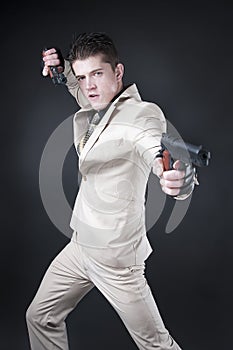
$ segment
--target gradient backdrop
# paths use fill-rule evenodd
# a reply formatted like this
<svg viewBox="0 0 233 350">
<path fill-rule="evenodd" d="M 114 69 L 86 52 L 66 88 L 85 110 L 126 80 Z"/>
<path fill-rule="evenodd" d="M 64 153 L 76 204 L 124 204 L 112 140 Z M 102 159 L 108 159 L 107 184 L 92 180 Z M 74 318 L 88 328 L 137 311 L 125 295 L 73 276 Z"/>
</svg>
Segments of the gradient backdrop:
<svg viewBox="0 0 233 350">
<path fill-rule="evenodd" d="M 41 3 L 29 7 L 9 2 L 2 6 L 1 19 L 1 178 L 1 277 L 0 281 L 1 321 L 0 348 L 4 350 L 29 350 L 24 314 L 51 260 L 69 240 L 52 224 L 44 209 L 39 192 L 39 166 L 42 153 L 49 136 L 60 123 L 77 110 L 76 102 L 63 87 L 54 87 L 49 79 L 40 77 L 40 55 L 43 47 L 56 45 L 66 54 L 74 34 L 86 31 L 105 31 L 114 39 L 126 70 L 125 82 L 136 82 L 144 100 L 156 102 L 184 138 L 195 144 L 203 144 L 212 151 L 212 158 L 210 166 L 199 171 L 200 186 L 196 189 L 186 216 L 177 229 L 170 234 L 165 234 L 165 228 L 174 202 L 168 198 L 163 213 L 148 235 L 155 251 L 148 259 L 146 273 L 166 325 L 183 348 L 187 350 L 227 350 L 232 348 L 232 250 L 233 246 L 232 227 L 232 161 L 233 157 L 232 122 L 233 5 L 226 1 L 217 2 L 181 1 L 113 1 L 80 1 L 75 3 L 65 2 L 61 5 Z M 137 349 L 113 310 L 98 291 L 93 290 L 80 304 L 67 320 L 71 349 L 89 350 L 98 349 L 104 350 Z M 68 153 L 63 171 L 63 182 L 67 198 L 72 206 L 77 190 L 76 156 L 73 147 Z"/>
</svg>

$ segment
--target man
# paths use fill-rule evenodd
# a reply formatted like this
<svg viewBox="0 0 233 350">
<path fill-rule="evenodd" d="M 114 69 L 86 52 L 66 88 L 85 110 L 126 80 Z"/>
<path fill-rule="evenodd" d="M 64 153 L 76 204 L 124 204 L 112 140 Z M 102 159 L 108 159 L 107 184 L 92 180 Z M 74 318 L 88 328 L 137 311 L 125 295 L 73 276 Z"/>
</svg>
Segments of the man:
<svg viewBox="0 0 233 350">
<path fill-rule="evenodd" d="M 180 348 L 164 326 L 152 294 L 144 275 L 145 261 L 152 250 L 146 236 L 145 223 L 145 191 L 148 178 L 151 170 L 159 176 L 162 190 L 178 199 L 186 198 L 192 191 L 194 186 L 194 175 L 187 185 L 185 178 L 185 170 L 179 170 L 180 162 L 176 160 L 173 170 L 163 171 L 162 158 L 155 158 L 160 155 L 161 134 L 166 131 L 166 121 L 160 108 L 155 104 L 142 101 L 134 83 L 127 87 L 123 85 L 124 66 L 119 61 L 116 49 L 111 39 L 105 33 L 85 33 L 78 36 L 71 47 L 68 58 L 65 62 L 64 74 L 67 79 L 67 87 L 82 108 L 74 115 L 74 144 L 79 156 L 79 169 L 82 175 L 82 180 L 74 207 L 70 225 L 74 231 L 71 240 L 52 262 L 43 279 L 36 295 L 27 311 L 27 323 L 32 350 L 69 349 L 65 323 L 66 317 L 95 285 L 116 310 L 139 349 L 179 350 Z M 49 75 L 50 66 L 63 66 L 63 60 L 55 48 L 45 51 L 43 75 Z"/>
</svg>

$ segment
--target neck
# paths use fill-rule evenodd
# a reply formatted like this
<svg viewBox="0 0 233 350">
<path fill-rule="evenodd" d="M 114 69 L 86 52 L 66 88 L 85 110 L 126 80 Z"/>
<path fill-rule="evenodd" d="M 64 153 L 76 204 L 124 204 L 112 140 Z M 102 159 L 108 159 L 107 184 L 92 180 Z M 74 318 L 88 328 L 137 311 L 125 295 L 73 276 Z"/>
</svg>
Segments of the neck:
<svg viewBox="0 0 233 350">
<path fill-rule="evenodd" d="M 98 114 L 100 111 L 102 115 L 104 110 L 104 114 L 109 107 L 111 103 L 121 95 L 121 93 L 129 86 L 124 87 L 122 80 L 120 84 L 119 83 L 119 88 L 117 90 L 115 95 L 109 103 L 104 109 L 97 110 Z"/>
</svg>

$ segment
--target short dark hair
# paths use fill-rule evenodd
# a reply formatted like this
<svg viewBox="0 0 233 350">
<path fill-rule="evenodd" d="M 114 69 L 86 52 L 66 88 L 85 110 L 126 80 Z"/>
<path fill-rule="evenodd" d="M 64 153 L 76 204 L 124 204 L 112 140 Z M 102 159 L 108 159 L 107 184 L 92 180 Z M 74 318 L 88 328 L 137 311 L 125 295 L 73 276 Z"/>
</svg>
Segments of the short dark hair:
<svg viewBox="0 0 233 350">
<path fill-rule="evenodd" d="M 89 33 L 83 33 L 77 36 L 74 40 L 71 46 L 70 50 L 68 54 L 68 59 L 71 64 L 78 60 L 83 60 L 91 56 L 94 56 L 98 54 L 102 54 L 104 61 L 110 64 L 113 70 L 115 70 L 116 66 L 119 62 L 118 52 L 112 40 L 106 33 L 102 32 L 91 32 Z"/>
</svg>

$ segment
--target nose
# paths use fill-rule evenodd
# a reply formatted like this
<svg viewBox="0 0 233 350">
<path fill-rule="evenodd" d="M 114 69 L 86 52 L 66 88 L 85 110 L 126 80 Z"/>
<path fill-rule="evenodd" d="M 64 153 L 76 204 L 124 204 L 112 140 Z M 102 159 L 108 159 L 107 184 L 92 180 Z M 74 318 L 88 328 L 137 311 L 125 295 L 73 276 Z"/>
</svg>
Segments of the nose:
<svg viewBox="0 0 233 350">
<path fill-rule="evenodd" d="M 96 86 L 92 78 L 93 77 L 87 77 L 86 80 L 86 87 L 87 91 L 91 90 L 96 88 Z"/>
</svg>

